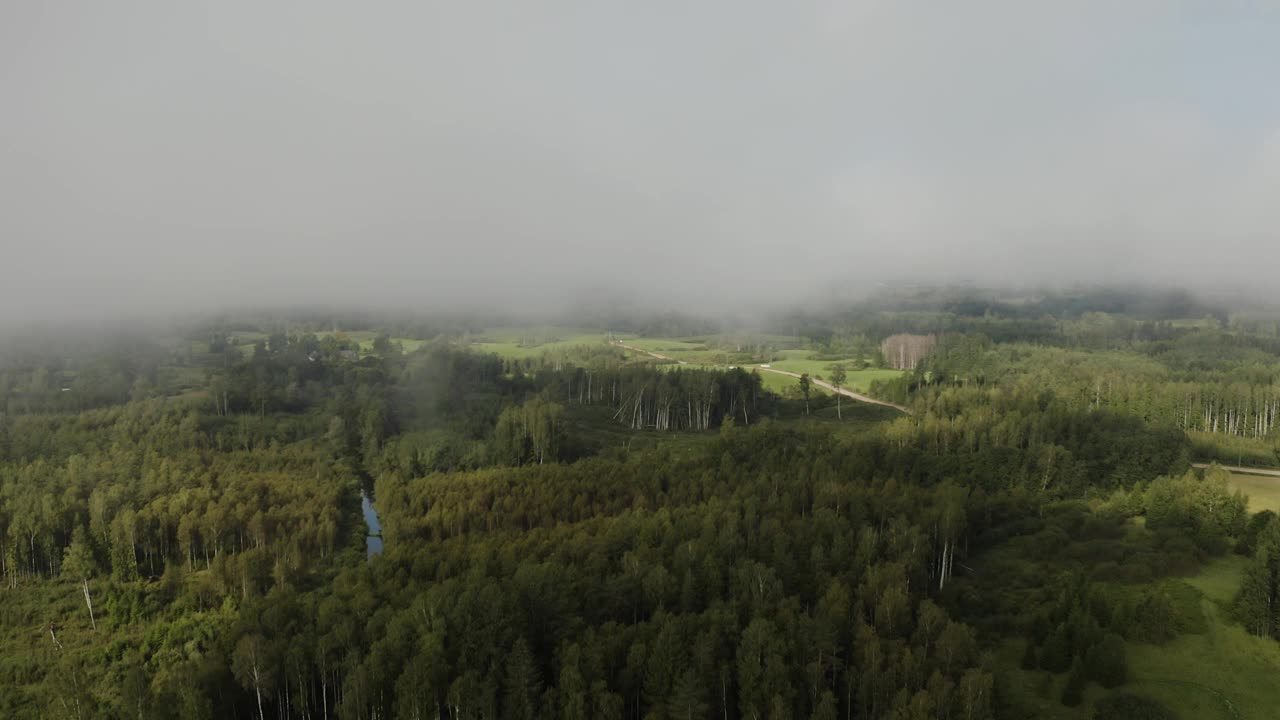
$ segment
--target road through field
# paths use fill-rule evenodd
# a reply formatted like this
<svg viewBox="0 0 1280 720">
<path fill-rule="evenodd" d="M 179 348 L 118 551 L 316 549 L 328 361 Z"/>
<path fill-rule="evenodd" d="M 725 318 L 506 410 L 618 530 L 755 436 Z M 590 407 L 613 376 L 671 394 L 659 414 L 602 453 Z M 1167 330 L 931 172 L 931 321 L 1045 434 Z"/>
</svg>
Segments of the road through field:
<svg viewBox="0 0 1280 720">
<path fill-rule="evenodd" d="M 828 382 L 811 377 L 811 382 L 816 386 L 858 401 L 892 408 L 907 414 L 911 414 L 910 410 L 906 407 L 898 404 L 869 397 L 843 387 L 838 389 Z M 756 365 L 746 367 L 793 377 L 799 379 L 802 374 Z"/>
<path fill-rule="evenodd" d="M 1223 469 L 1235 473 L 1253 475 L 1259 475 L 1276 477 L 1280 477 L 1280 469 L 1254 468 L 1248 467 L 1224 465 L 1218 464 Z M 1206 463 L 1192 463 L 1193 467 L 1204 469 L 1209 467 L 1210 465 Z"/>
<path fill-rule="evenodd" d="M 908 415 L 912 413 L 907 407 L 898 404 L 869 397 L 843 387 L 838 389 L 829 383 L 811 377 L 812 384 L 824 389 L 858 401 L 893 408 Z M 614 345 L 636 352 L 648 355 L 655 358 L 665 360 L 673 360 L 680 364 L 688 364 L 684 361 L 672 358 L 665 355 L 626 344 L 620 341 L 614 341 Z M 758 365 L 749 365 L 744 367 L 799 378 L 801 374 Z"/>
<path fill-rule="evenodd" d="M 639 353 L 645 354 L 658 359 L 667 360 L 673 360 L 679 364 L 688 364 L 686 361 L 673 358 L 656 352 L 643 349 L 616 340 L 612 343 L 619 347 Z"/>
</svg>

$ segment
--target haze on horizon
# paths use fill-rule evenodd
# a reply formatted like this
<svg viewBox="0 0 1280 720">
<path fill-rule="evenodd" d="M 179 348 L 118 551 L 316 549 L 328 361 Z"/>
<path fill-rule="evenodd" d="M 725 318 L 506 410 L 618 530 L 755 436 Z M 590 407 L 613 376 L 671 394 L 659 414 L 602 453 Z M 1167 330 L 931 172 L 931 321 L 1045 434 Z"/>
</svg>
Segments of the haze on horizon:
<svg viewBox="0 0 1280 720">
<path fill-rule="evenodd" d="M 653 302 L 724 303 L 822 297 L 836 290 L 904 280 L 1072 283 L 1133 281 L 1264 288 L 1280 258 L 1280 96 L 1272 87 L 1280 59 L 1280 8 L 1264 2 L 979 2 L 944 8 L 924 2 L 499 3 L 173 3 L 9 3 L 0 14 L 0 322 L 210 308 L 247 303 L 455 303 L 532 306 L 596 289 Z"/>
</svg>

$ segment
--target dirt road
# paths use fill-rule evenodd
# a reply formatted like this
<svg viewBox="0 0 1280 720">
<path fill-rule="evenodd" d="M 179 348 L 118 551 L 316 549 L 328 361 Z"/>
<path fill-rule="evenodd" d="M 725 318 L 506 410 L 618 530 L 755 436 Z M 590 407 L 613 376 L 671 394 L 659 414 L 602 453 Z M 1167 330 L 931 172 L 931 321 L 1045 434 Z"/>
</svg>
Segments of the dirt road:
<svg viewBox="0 0 1280 720">
<path fill-rule="evenodd" d="M 912 414 L 907 407 L 898 404 L 869 397 L 855 392 L 846 388 L 836 388 L 829 383 L 811 377 L 811 381 L 814 385 L 823 389 L 858 401 L 892 408 L 907 414 Z M 626 344 L 620 341 L 613 341 L 615 345 L 631 351 L 648 355 L 657 359 L 672 360 L 680 364 L 688 364 L 686 361 L 675 359 L 665 355 Z M 784 375 L 799 379 L 801 374 L 758 365 L 746 365 L 742 368 L 747 368 Z"/>
<path fill-rule="evenodd" d="M 1238 466 L 1222 465 L 1218 466 L 1229 471 L 1242 474 L 1259 475 L 1263 476 L 1280 477 L 1280 470 L 1276 469 L 1262 468 L 1255 468 Z M 1202 463 L 1192 463 L 1193 467 L 1200 468 L 1208 468 L 1210 464 Z"/>
<path fill-rule="evenodd" d="M 639 353 L 645 354 L 658 359 L 667 360 L 672 360 L 679 364 L 688 364 L 686 361 L 677 359 L 655 352 L 629 345 L 620 341 L 613 341 L 613 345 Z"/>
<path fill-rule="evenodd" d="M 907 407 L 898 404 L 869 397 L 855 392 L 843 387 L 839 389 L 827 382 L 810 377 L 813 385 L 858 401 L 893 408 L 908 415 L 912 413 Z M 757 365 L 745 366 L 746 367 L 793 377 L 798 379 L 802 376 L 797 373 Z"/>
</svg>

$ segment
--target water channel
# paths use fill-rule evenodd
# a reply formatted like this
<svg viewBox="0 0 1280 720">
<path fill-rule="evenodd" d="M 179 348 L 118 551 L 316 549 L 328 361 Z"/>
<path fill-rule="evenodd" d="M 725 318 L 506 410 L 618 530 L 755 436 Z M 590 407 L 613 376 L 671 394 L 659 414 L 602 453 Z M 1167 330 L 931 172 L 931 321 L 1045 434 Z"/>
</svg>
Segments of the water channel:
<svg viewBox="0 0 1280 720">
<path fill-rule="evenodd" d="M 380 520 L 368 494 L 362 490 L 361 495 L 361 504 L 363 516 L 368 528 L 366 537 L 367 557 L 369 558 L 382 553 L 383 549 Z"/>
</svg>

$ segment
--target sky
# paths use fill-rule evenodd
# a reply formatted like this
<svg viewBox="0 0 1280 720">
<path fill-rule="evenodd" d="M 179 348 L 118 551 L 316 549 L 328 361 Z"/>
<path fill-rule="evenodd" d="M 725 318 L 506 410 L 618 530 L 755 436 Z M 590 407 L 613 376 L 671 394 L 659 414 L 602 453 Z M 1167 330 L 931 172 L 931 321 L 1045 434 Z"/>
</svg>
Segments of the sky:
<svg viewBox="0 0 1280 720">
<path fill-rule="evenodd" d="M 1089 283 L 1133 281 L 1268 289 L 1280 255 L 1280 4 L 1239 1 L 917 2 L 913 0 L 636 2 L 199 2 L 77 1 L 0 3 L 0 321 L 127 315 L 257 304 L 309 303 L 454 308 L 468 304 L 523 308 L 606 293 L 667 306 L 799 301 L 895 282 Z"/>
</svg>

